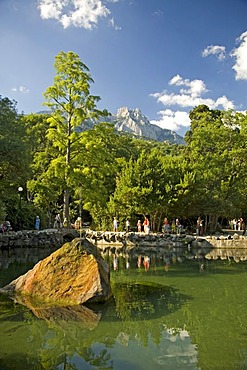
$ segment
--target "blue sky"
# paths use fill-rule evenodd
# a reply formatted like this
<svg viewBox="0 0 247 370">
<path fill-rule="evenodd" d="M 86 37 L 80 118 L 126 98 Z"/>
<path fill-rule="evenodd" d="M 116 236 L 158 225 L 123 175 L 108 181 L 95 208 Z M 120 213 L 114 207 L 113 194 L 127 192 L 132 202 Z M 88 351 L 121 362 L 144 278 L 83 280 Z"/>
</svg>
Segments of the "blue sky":
<svg viewBox="0 0 247 370">
<path fill-rule="evenodd" d="M 247 111 L 247 0 L 81 0 L 0 0 L 0 95 L 17 101 L 17 110 L 26 114 L 42 111 L 43 94 L 47 87 L 53 84 L 55 56 L 61 51 L 72 51 L 78 54 L 82 62 L 88 66 L 94 82 L 91 87 L 91 93 L 101 97 L 98 108 L 107 109 L 114 114 L 121 107 L 126 106 L 131 109 L 138 108 L 154 123 L 183 135 L 189 127 L 188 112 L 199 104 L 206 104 L 212 109 Z"/>
</svg>

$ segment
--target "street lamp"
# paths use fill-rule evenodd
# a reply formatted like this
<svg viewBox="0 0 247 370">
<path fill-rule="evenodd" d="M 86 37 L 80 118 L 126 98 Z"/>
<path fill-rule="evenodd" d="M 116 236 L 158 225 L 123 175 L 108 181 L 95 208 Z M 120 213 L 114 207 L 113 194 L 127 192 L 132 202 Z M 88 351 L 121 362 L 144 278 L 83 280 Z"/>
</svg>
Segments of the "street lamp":
<svg viewBox="0 0 247 370">
<path fill-rule="evenodd" d="M 19 202 L 19 211 L 18 224 L 18 228 L 21 229 L 21 225 L 22 227 L 21 222 L 21 196 L 23 189 L 21 186 L 19 188 L 18 186 L 18 191 L 20 199 Z"/>
</svg>

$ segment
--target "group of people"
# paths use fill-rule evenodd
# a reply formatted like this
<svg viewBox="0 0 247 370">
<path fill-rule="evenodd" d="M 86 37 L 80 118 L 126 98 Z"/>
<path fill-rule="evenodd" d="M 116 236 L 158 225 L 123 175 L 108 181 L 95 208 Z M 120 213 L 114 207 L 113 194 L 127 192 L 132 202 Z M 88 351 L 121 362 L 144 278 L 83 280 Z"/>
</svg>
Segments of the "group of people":
<svg viewBox="0 0 247 370">
<path fill-rule="evenodd" d="M 178 218 L 177 218 L 171 222 L 173 223 L 170 224 L 167 217 L 164 218 L 163 227 L 163 232 L 166 234 L 171 233 L 175 233 L 179 234 L 183 231 L 183 226 Z M 140 219 L 137 222 L 136 226 L 137 228 L 137 232 L 140 233 L 144 232 L 145 235 L 149 235 L 150 231 L 150 220 L 145 215 L 143 223 Z M 116 232 L 118 231 L 118 221 L 116 217 L 114 217 L 113 222 L 113 231 Z M 130 222 L 128 218 L 126 221 L 126 232 L 130 232 Z"/>
<path fill-rule="evenodd" d="M 141 220 L 138 220 L 136 227 L 137 225 L 137 232 L 141 233 L 143 230 L 146 235 L 148 235 L 150 232 L 150 222 L 148 218 L 146 217 L 144 217 L 144 221 L 142 223 Z M 114 217 L 113 222 L 113 231 L 116 232 L 118 231 L 118 221 L 116 217 Z M 126 232 L 130 232 L 130 221 L 128 218 L 126 221 Z"/>
<path fill-rule="evenodd" d="M 170 223 L 167 217 L 165 217 L 163 223 L 163 230 L 164 234 L 168 234 L 173 233 L 181 234 L 182 230 L 183 230 L 183 226 L 178 218 L 177 218 Z"/>
<path fill-rule="evenodd" d="M 59 230 L 63 228 L 68 228 L 69 225 L 66 217 L 63 221 L 62 221 L 60 214 L 56 214 L 55 219 L 53 224 L 53 228 Z M 77 230 L 79 230 L 81 229 L 83 225 L 83 221 L 81 217 L 77 217 L 77 218 L 74 223 L 75 224 L 70 224 L 71 227 Z M 40 225 L 41 221 L 39 216 L 36 216 L 34 228 L 38 231 L 40 229 Z"/>
<path fill-rule="evenodd" d="M 245 225 L 244 221 L 242 217 L 241 217 L 238 219 L 235 218 L 230 221 L 230 226 L 232 230 L 239 230 L 237 231 L 243 230 L 245 229 Z"/>
<path fill-rule="evenodd" d="M 59 230 L 59 229 L 64 228 L 68 228 L 69 226 L 67 218 L 64 218 L 63 223 L 60 216 L 60 214 L 57 214 L 55 217 L 55 219 L 53 227 Z M 75 221 L 75 222 L 70 224 L 71 227 L 77 230 L 79 230 L 81 229 L 83 225 L 83 221 L 81 217 L 77 217 Z"/>
<path fill-rule="evenodd" d="M 150 233 L 150 222 L 148 218 L 146 217 L 145 216 L 143 224 L 140 219 L 139 221 L 138 219 L 137 226 L 137 230 L 138 232 L 142 232 L 142 228 L 143 226 L 143 230 L 146 236 L 147 235 Z"/>
</svg>

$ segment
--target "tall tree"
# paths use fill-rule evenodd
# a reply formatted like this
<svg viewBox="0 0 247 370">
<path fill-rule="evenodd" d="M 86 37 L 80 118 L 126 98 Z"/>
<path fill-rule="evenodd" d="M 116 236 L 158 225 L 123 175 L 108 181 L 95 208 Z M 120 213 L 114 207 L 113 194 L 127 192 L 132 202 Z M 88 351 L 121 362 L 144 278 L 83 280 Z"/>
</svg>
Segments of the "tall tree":
<svg viewBox="0 0 247 370">
<path fill-rule="evenodd" d="M 185 155 L 188 166 L 188 172 L 193 173 L 190 179 L 190 188 L 188 199 L 191 199 L 194 211 L 197 207 L 198 215 L 204 215 L 209 222 L 211 232 L 215 229 L 217 222 L 219 216 L 226 217 L 232 217 L 237 214 L 241 214 L 241 204 L 243 200 L 240 190 L 247 170 L 246 163 L 246 141 L 240 129 L 238 119 L 234 112 L 224 112 L 212 110 L 205 106 L 198 106 L 190 113 L 191 123 L 191 129 L 185 138 L 188 144 L 185 150 Z"/>
<path fill-rule="evenodd" d="M 6 206 L 12 205 L 12 210 L 10 216 L 10 208 L 5 210 L 9 217 L 11 217 L 13 222 L 18 209 L 18 192 L 17 190 L 20 185 L 24 189 L 28 173 L 29 158 L 25 142 L 24 143 L 25 133 L 25 128 L 21 121 L 20 116 L 17 112 L 16 106 L 16 102 L 8 99 L 7 97 L 3 98 L 0 95 L 0 181 L 0 218 L 4 219 L 4 210 Z"/>
<path fill-rule="evenodd" d="M 100 111 L 96 109 L 96 103 L 100 100 L 99 96 L 90 95 L 90 84 L 94 82 L 90 74 L 88 67 L 82 62 L 77 54 L 72 52 L 65 53 L 61 51 L 55 58 L 55 65 L 56 73 L 53 85 L 47 88 L 44 94 L 45 100 L 44 105 L 48 106 L 51 111 L 51 115 L 49 119 L 50 126 L 47 133 L 47 137 L 57 152 L 56 158 L 52 159 L 49 166 L 51 171 L 50 174 L 56 175 L 59 179 L 59 183 L 63 190 L 64 195 L 63 208 L 63 216 L 69 220 L 69 207 L 71 183 L 71 175 L 74 171 L 71 167 L 71 160 L 80 150 L 79 139 L 82 134 L 77 128 L 86 120 L 106 115 L 106 111 Z"/>
<path fill-rule="evenodd" d="M 116 188 L 114 193 L 110 200 L 108 206 L 112 214 L 116 214 L 119 220 L 123 222 L 127 218 L 132 218 L 134 222 L 135 214 L 139 214 L 148 215 L 150 218 L 152 230 L 160 230 L 161 222 L 164 216 L 171 215 L 174 210 L 174 197 L 176 193 L 176 187 L 180 180 L 181 174 L 181 158 L 168 153 L 172 151 L 171 146 L 163 144 L 147 148 L 142 150 L 139 156 L 136 160 L 130 159 L 117 177 Z"/>
</svg>

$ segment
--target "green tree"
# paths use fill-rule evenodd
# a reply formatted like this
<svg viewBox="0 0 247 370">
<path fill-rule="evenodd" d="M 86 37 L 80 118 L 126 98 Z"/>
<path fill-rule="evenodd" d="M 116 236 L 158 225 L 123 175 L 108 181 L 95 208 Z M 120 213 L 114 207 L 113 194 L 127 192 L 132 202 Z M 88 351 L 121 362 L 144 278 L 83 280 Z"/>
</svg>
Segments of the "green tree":
<svg viewBox="0 0 247 370">
<path fill-rule="evenodd" d="M 54 177 L 49 178 L 47 173 L 51 159 L 56 157 L 57 153 L 52 144 L 47 138 L 47 132 L 49 128 L 49 121 L 50 116 L 47 112 L 46 114 L 32 114 L 23 116 L 22 119 L 26 129 L 26 136 L 25 140 L 28 146 L 30 155 L 32 161 L 30 167 L 30 176 L 27 182 L 28 201 L 34 203 L 38 213 L 41 218 L 41 222 L 43 226 L 51 226 L 51 220 L 52 214 L 58 209 L 57 202 L 61 191 L 54 180 Z"/>
<path fill-rule="evenodd" d="M 132 224 L 135 220 L 136 214 L 148 215 L 150 218 L 152 230 L 160 230 L 163 216 L 172 216 L 174 211 L 174 199 L 177 183 L 179 183 L 181 175 L 180 167 L 181 167 L 179 156 L 175 156 L 168 153 L 172 151 L 170 146 L 157 144 L 158 145 L 142 151 L 135 161 L 132 157 L 126 164 L 117 178 L 116 187 L 114 194 L 111 198 L 108 206 L 112 215 L 116 214 L 119 220 L 123 223 L 126 218 L 132 218 Z M 177 152 L 180 153 L 180 149 L 177 148 Z"/>
<path fill-rule="evenodd" d="M 216 110 L 211 110 L 204 106 L 199 106 L 190 113 L 191 123 L 191 129 L 185 138 L 188 144 L 185 150 L 185 156 L 187 163 L 187 173 L 192 175 L 181 184 L 181 188 L 187 188 L 186 198 L 190 204 L 192 213 L 197 209 L 198 215 L 204 215 L 206 220 L 206 228 L 209 222 L 210 231 L 214 231 L 219 217 L 232 217 L 237 214 L 241 214 L 241 204 L 243 204 L 243 198 L 240 191 L 246 172 L 246 143 L 237 122 L 237 118 L 234 112 L 223 112 Z"/>
<path fill-rule="evenodd" d="M 25 142 L 24 143 L 25 133 L 25 128 L 17 112 L 16 106 L 16 102 L 8 99 L 7 97 L 3 98 L 0 95 L 0 180 L 0 220 L 8 216 L 13 224 L 17 224 L 17 216 L 21 217 L 19 214 L 18 187 L 21 186 L 25 188 L 30 160 Z"/>
<path fill-rule="evenodd" d="M 54 151 L 48 164 L 47 174 L 51 178 L 55 178 L 58 185 L 63 191 L 63 216 L 69 220 L 69 209 L 71 186 L 71 176 L 73 175 L 72 160 L 80 151 L 80 138 L 83 134 L 78 128 L 86 120 L 94 118 L 95 119 L 106 114 L 106 111 L 102 112 L 96 109 L 96 104 L 101 98 L 90 94 L 90 84 L 94 82 L 90 74 L 87 66 L 81 62 L 78 55 L 72 52 L 65 53 L 61 51 L 55 58 L 55 65 L 56 73 L 53 85 L 47 88 L 44 94 L 46 101 L 43 103 L 50 108 L 51 112 L 50 116 L 48 120 L 50 125 L 47 131 L 47 137 Z"/>
</svg>

